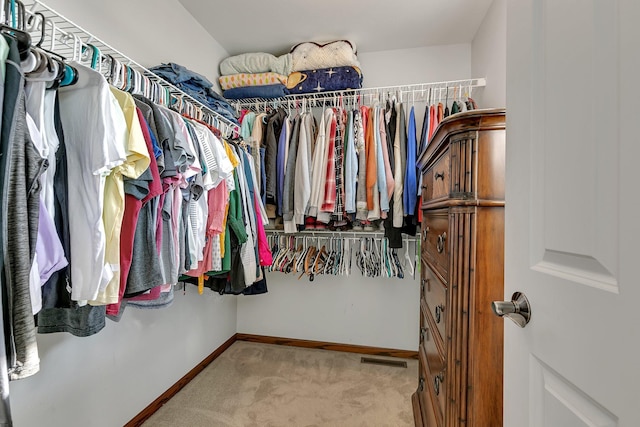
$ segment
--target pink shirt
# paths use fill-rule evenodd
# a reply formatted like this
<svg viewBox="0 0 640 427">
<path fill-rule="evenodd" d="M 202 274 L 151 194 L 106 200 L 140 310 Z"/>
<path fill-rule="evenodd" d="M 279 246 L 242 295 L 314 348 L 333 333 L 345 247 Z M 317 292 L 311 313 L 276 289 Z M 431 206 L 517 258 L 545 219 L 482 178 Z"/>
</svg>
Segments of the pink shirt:
<svg viewBox="0 0 640 427">
<path fill-rule="evenodd" d="M 222 180 L 217 187 L 209 190 L 207 202 L 208 204 L 208 214 L 206 232 L 206 242 L 204 250 L 204 259 L 198 263 L 198 267 L 187 272 L 184 274 L 194 277 L 199 277 L 212 269 L 212 249 L 213 239 L 218 237 L 222 230 L 222 223 L 223 223 L 226 204 L 226 200 L 228 196 L 226 181 Z M 225 205 L 221 207 L 223 201 Z"/>
<path fill-rule="evenodd" d="M 256 220 L 257 230 L 258 248 L 259 264 L 262 266 L 268 266 L 272 264 L 272 255 L 267 239 L 266 234 L 262 220 L 260 215 L 258 213 Z M 256 212 L 259 213 L 260 209 L 259 202 L 257 194 L 254 194 L 254 204 Z"/>
</svg>

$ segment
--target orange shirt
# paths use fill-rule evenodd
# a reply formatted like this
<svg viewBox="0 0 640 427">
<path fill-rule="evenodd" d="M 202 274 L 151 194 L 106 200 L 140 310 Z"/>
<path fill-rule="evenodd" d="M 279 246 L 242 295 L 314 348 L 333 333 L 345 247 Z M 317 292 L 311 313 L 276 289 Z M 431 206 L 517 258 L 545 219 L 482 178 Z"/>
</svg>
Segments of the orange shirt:
<svg viewBox="0 0 640 427">
<path fill-rule="evenodd" d="M 371 211 L 374 209 L 374 193 L 377 182 L 377 169 L 376 146 L 374 138 L 374 128 L 373 124 L 374 114 L 373 115 L 369 109 L 367 116 L 367 125 L 365 131 L 365 144 L 366 166 L 367 209 Z"/>
</svg>

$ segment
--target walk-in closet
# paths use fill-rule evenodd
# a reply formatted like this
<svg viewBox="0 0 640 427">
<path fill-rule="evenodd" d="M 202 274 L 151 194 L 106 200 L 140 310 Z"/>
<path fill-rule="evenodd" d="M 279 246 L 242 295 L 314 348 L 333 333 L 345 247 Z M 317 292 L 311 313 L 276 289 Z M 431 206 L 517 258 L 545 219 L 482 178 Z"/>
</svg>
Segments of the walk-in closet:
<svg viewBox="0 0 640 427">
<path fill-rule="evenodd" d="M 637 146 L 634 136 L 639 6 L 632 0 L 610 2 L 466 0 L 241 3 L 192 0 L 5 0 L 0 15 L 0 290 L 4 352 L 0 362 L 0 426 L 414 426 L 436 427 L 636 425 L 640 410 L 627 399 L 640 393 L 633 365 L 640 353 L 636 331 L 619 325 L 630 325 L 636 297 L 633 242 L 640 240 L 632 197 Z"/>
<path fill-rule="evenodd" d="M 475 111 L 505 107 L 505 5 L 500 0 L 445 6 L 440 13 L 460 28 L 448 35 L 444 28 L 425 31 L 413 27 L 422 20 L 402 13 L 406 23 L 384 35 L 363 25 L 351 28 L 347 19 L 331 28 L 292 25 L 268 24 L 271 40 L 231 27 L 236 36 L 215 29 L 206 16 L 216 16 L 214 22 L 243 21 L 237 4 L 211 6 L 197 1 L 129 2 L 7 1 L 3 10 L 4 38 L 16 41 L 29 126 L 42 140 L 49 170 L 45 174 L 40 215 L 60 238 L 34 255 L 26 238 L 10 244 L 5 251 L 5 333 L 7 358 L 6 415 L 16 425 L 134 425 L 160 423 L 158 409 L 209 365 L 223 364 L 225 358 L 265 358 L 260 368 L 268 368 L 270 358 L 295 361 L 317 354 L 337 354 L 338 359 L 314 362 L 325 366 L 353 364 L 357 371 L 385 372 L 399 383 L 364 381 L 398 396 L 387 410 L 364 421 L 351 414 L 350 404 L 386 407 L 362 396 L 343 397 L 344 415 L 329 401 L 317 409 L 290 415 L 290 424 L 320 422 L 347 425 L 379 419 L 380 425 L 410 425 L 415 421 L 411 397 L 425 380 L 420 367 L 422 284 L 428 267 L 421 254 L 426 248 L 421 225 L 424 181 L 418 160 L 436 134 L 439 122 Z M 13 246 L 37 258 L 40 287 L 27 266 L 8 272 L 18 262 Z M 251 74 L 241 68 L 266 57 L 278 59 L 271 73 Z M 362 382 L 345 370 L 342 394 Z M 251 425 L 249 415 L 208 425 Z M 309 353 L 305 356 L 267 352 L 270 345 Z M 15 295 L 18 281 L 29 280 L 30 294 Z M 7 210 L 10 232 L 15 233 L 13 209 Z M 12 191 L 6 200 L 13 205 L 21 199 Z M 34 197 L 19 203 L 32 210 Z M 309 23 L 312 9 L 299 15 Z M 260 87 L 257 78 L 273 84 Z M 386 21 L 385 13 L 371 18 Z M 36 240 L 43 240 L 41 224 Z M 440 20 L 428 15 L 433 26 Z"/>
</svg>

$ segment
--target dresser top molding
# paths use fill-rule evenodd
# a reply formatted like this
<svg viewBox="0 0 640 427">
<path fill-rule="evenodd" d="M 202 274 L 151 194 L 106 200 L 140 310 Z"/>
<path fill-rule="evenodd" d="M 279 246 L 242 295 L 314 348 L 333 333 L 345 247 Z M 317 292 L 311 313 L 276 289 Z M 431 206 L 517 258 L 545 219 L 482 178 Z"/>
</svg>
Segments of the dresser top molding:
<svg viewBox="0 0 640 427">
<path fill-rule="evenodd" d="M 478 109 L 452 115 L 444 119 L 437 127 L 427 147 L 419 156 L 417 160 L 417 167 L 423 171 L 429 159 L 437 152 L 444 148 L 447 143 L 447 137 L 456 133 L 462 133 L 467 131 L 496 130 L 504 129 L 506 125 L 506 116 L 505 109 Z"/>
</svg>

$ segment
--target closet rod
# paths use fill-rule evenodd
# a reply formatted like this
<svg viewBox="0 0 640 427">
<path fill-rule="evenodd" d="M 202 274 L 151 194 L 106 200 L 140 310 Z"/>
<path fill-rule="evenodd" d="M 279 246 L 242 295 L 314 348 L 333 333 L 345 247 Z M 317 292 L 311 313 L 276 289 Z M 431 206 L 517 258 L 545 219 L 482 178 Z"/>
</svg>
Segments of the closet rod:
<svg viewBox="0 0 640 427">
<path fill-rule="evenodd" d="M 286 237 L 335 237 L 340 238 L 353 236 L 353 238 L 370 237 L 384 237 L 385 233 L 384 231 L 371 231 L 345 230 L 347 231 L 317 230 L 301 231 L 294 233 L 283 233 L 283 230 L 275 229 L 266 229 L 265 232 L 272 235 Z M 419 239 L 419 236 L 403 236 L 403 241 L 406 240 L 413 241 Z"/>
<path fill-rule="evenodd" d="M 470 94 L 472 88 L 486 87 L 486 78 L 467 79 L 391 86 L 387 86 L 312 93 L 288 95 L 277 98 L 246 98 L 230 102 L 237 110 L 248 109 L 257 110 L 267 106 L 276 107 L 280 105 L 294 105 L 304 100 L 315 106 L 328 100 L 337 101 L 341 98 L 346 100 L 359 97 L 365 103 L 367 97 L 371 97 L 371 101 L 375 100 L 374 96 L 380 98 L 394 96 L 404 102 L 421 101 L 431 99 L 436 101 L 461 97 L 465 93 Z"/>
<path fill-rule="evenodd" d="M 78 48 L 77 43 L 82 43 L 88 52 L 93 51 L 89 45 L 94 46 L 99 49 L 100 53 L 103 58 L 110 55 L 118 61 L 134 69 L 155 83 L 169 90 L 174 102 L 188 102 L 212 118 L 213 124 L 226 134 L 239 133 L 239 126 L 165 80 L 90 33 L 81 27 L 38 0 L 23 0 L 26 16 L 31 18 L 25 25 L 25 30 L 30 33 L 34 44 L 44 35 L 46 40 L 42 46 L 68 59 L 75 57 L 74 53 Z"/>
</svg>

